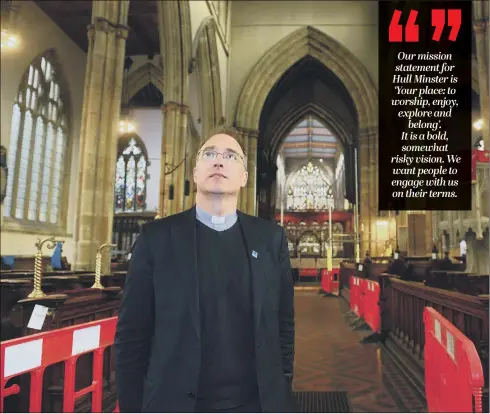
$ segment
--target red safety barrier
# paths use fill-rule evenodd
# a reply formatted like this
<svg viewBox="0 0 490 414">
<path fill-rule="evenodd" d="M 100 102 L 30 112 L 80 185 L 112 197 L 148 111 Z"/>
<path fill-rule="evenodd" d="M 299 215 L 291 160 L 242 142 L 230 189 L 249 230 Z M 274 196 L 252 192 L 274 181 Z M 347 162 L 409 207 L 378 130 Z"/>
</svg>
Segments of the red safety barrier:
<svg viewBox="0 0 490 414">
<path fill-rule="evenodd" d="M 473 151 L 472 149 L 472 159 L 471 163 L 472 179 L 474 181 L 477 179 L 476 174 L 476 163 L 486 163 L 488 164 L 490 160 L 490 152 L 489 150 L 485 150 L 481 151 L 481 150 L 474 149 Z"/>
<path fill-rule="evenodd" d="M 363 318 L 363 290 L 364 286 L 363 281 L 360 277 L 350 276 L 350 308 L 358 317 Z"/>
<path fill-rule="evenodd" d="M 425 307 L 424 311 L 425 339 L 424 357 L 425 361 L 425 386 L 427 403 L 429 412 L 482 412 L 482 390 L 484 383 L 482 364 L 474 345 L 467 337 L 445 318 L 431 307 Z"/>
<path fill-rule="evenodd" d="M 363 290 L 364 294 L 362 298 L 363 306 L 362 305 L 363 310 L 364 320 L 375 333 L 381 333 L 381 326 L 380 303 L 379 304 L 380 296 L 380 286 L 378 282 L 367 280 L 361 280 L 364 286 Z"/>
<path fill-rule="evenodd" d="M 329 273 L 328 269 L 321 269 L 321 287 L 324 292 L 337 296 L 339 296 L 339 274 L 340 272 L 338 268 L 334 268 Z"/>
<path fill-rule="evenodd" d="M 46 367 L 63 361 L 65 366 L 64 379 L 63 412 L 74 412 L 76 399 L 92 392 L 92 407 L 91 412 L 102 412 L 103 376 L 103 364 L 104 350 L 109 346 L 113 345 L 117 321 L 117 317 L 109 318 L 78 325 L 5 341 L 0 343 L 0 360 L 1 364 L 0 375 L 0 412 L 3 412 L 4 400 L 8 396 L 20 393 L 20 385 L 13 385 L 6 388 L 7 380 L 23 374 L 30 373 L 30 391 L 29 412 L 41 412 L 42 400 L 43 375 Z M 75 378 L 76 364 L 79 357 L 87 353 L 93 353 L 93 368 L 92 385 L 75 392 Z"/>
<path fill-rule="evenodd" d="M 314 268 L 303 268 L 305 269 L 300 269 L 300 277 L 305 277 L 303 276 L 312 277 L 318 277 L 318 269 Z"/>
</svg>

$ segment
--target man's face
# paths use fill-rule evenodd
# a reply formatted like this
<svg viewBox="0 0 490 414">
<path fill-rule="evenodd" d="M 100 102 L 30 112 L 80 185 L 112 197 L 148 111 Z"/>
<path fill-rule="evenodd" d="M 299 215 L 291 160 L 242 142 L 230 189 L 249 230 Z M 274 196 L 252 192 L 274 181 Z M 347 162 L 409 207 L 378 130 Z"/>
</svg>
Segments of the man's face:
<svg viewBox="0 0 490 414">
<path fill-rule="evenodd" d="M 225 134 L 219 134 L 210 138 L 201 148 L 197 156 L 196 165 L 193 174 L 198 191 L 209 194 L 239 194 L 240 188 L 246 185 L 248 174 L 245 167 L 244 155 L 237 141 L 233 138 Z"/>
</svg>

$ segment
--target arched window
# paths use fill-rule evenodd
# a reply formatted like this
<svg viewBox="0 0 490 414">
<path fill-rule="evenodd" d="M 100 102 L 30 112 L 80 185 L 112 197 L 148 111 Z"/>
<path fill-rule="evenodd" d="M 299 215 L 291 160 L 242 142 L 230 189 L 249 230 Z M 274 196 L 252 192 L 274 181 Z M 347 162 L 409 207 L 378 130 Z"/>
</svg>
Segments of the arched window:
<svg viewBox="0 0 490 414">
<path fill-rule="evenodd" d="M 14 101 L 9 148 L 9 172 L 7 184 L 7 193 L 4 204 L 4 216 L 45 223 L 60 224 L 60 213 L 64 196 L 65 178 L 68 167 L 66 159 L 68 136 L 68 115 L 63 93 L 59 85 L 60 75 L 54 66 L 52 51 L 33 59 L 21 82 L 18 94 Z"/>
<path fill-rule="evenodd" d="M 148 158 L 146 148 L 140 138 L 136 135 L 129 135 L 120 138 L 118 156 L 116 166 L 115 191 L 115 212 L 141 212 L 145 210 L 146 206 L 146 187 Z"/>
<path fill-rule="evenodd" d="M 328 208 L 327 199 L 327 194 L 329 186 L 324 171 L 310 162 L 301 168 L 297 173 L 288 189 L 287 196 L 287 210 L 293 211 L 316 210 L 323 210 Z"/>
</svg>

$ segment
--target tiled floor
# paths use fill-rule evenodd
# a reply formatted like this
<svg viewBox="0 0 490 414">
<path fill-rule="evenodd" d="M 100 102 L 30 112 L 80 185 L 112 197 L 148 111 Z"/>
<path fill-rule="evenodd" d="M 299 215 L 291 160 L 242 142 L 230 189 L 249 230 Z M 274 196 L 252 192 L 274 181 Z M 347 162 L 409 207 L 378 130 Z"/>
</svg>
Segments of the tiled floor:
<svg viewBox="0 0 490 414">
<path fill-rule="evenodd" d="M 348 310 L 344 299 L 333 297 L 324 297 L 313 292 L 295 291 L 296 331 L 296 342 L 295 371 L 293 387 L 298 391 L 347 391 L 351 408 L 355 412 L 400 412 L 400 408 L 387 390 L 383 383 L 383 366 L 381 356 L 381 351 L 377 344 L 362 344 L 358 341 L 367 334 L 354 331 L 349 325 L 347 319 L 344 315 Z"/>
</svg>

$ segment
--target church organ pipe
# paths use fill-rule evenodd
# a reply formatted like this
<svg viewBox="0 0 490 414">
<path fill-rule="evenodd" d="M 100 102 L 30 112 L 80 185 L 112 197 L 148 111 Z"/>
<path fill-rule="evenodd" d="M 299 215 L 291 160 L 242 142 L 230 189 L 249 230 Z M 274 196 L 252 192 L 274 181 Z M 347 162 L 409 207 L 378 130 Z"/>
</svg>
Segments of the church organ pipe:
<svg viewBox="0 0 490 414">
<path fill-rule="evenodd" d="M 41 298 L 47 296 L 42 290 L 42 250 L 43 246 L 47 243 L 47 249 L 54 249 L 58 243 L 64 243 L 64 240 L 56 240 L 53 236 L 42 241 L 39 238 L 38 241 L 35 245 L 37 249 L 35 256 L 34 275 L 34 287 L 32 292 L 28 296 L 28 298 Z"/>
</svg>

